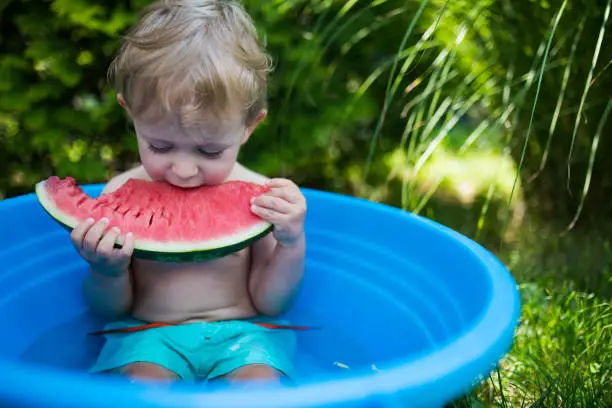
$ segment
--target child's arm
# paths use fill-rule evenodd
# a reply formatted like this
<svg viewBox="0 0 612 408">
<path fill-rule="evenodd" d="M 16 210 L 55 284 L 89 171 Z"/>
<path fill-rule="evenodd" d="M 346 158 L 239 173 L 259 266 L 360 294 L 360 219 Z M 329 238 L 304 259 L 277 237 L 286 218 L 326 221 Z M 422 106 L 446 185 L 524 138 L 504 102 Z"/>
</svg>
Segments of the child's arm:
<svg viewBox="0 0 612 408">
<path fill-rule="evenodd" d="M 253 250 L 253 264 L 249 284 L 249 288 L 252 300 L 256 309 L 265 315 L 274 316 L 285 312 L 293 303 L 303 276 L 304 268 L 305 239 L 303 235 L 292 247 L 286 247 L 276 243 L 271 234 L 254 245 Z"/>
<path fill-rule="evenodd" d="M 131 258 L 134 246 L 133 235 L 113 229 L 108 230 L 106 221 L 89 219 L 75 227 L 71 233 L 71 241 L 79 253 L 89 264 L 90 272 L 83 283 L 82 290 L 83 297 L 91 309 L 96 313 L 113 318 L 127 313 L 132 308 L 133 292 L 130 267 Z M 106 195 L 117 189 L 130 177 L 142 178 L 141 170 L 138 168 L 122 174 L 110 180 L 101 193 Z M 113 247 L 119 235 L 123 235 L 124 246 L 119 249 Z"/>
<path fill-rule="evenodd" d="M 292 182 L 282 179 L 270 180 L 271 191 L 254 200 L 253 212 L 275 225 L 274 233 L 258 241 L 253 247 L 253 261 L 249 284 L 249 289 L 252 300 L 257 310 L 264 314 L 273 316 L 285 312 L 292 304 L 303 277 L 306 242 L 303 228 L 306 209 L 306 202 L 298 187 Z"/>
<path fill-rule="evenodd" d="M 96 222 L 92 218 L 81 223 L 74 228 L 70 235 L 72 243 L 84 259 L 89 263 L 90 271 L 83 284 L 83 295 L 85 300 L 94 312 L 111 317 L 115 317 L 125 314 L 132 306 L 132 291 L 130 267 L 131 259 L 134 247 L 134 240 L 133 235 L 128 233 L 124 237 L 122 248 L 113 248 L 120 234 L 116 228 L 108 229 L 108 220 L 103 219 Z"/>
<path fill-rule="evenodd" d="M 133 297 L 132 293 L 131 272 L 127 270 L 117 276 L 107 276 L 95 271 L 93 267 L 90 267 L 90 272 L 86 278 L 83 285 L 83 296 L 86 302 L 94 313 L 113 318 L 121 316 L 127 313 L 131 309 Z"/>
</svg>

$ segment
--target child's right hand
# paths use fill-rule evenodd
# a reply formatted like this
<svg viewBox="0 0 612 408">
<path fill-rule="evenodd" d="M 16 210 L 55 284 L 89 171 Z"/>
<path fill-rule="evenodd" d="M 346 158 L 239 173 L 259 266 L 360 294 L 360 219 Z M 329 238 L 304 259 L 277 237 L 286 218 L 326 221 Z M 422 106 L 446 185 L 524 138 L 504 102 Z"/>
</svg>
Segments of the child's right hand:
<svg viewBox="0 0 612 408">
<path fill-rule="evenodd" d="M 115 227 L 106 232 L 109 222 L 104 218 L 96 222 L 92 219 L 85 220 L 74 228 L 70 235 L 72 243 L 84 259 L 87 260 L 95 271 L 100 274 L 112 277 L 119 277 L 127 271 L 134 248 L 134 236 L 129 232 L 124 238 L 124 245 L 120 248 L 115 248 L 114 246 L 117 239 L 120 235 L 120 231 Z"/>
</svg>

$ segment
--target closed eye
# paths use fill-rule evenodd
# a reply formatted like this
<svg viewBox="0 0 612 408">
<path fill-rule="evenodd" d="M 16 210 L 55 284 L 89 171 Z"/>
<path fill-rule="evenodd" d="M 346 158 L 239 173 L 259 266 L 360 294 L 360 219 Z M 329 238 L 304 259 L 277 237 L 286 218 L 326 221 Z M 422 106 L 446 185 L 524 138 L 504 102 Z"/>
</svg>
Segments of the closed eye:
<svg viewBox="0 0 612 408">
<path fill-rule="evenodd" d="M 148 146 L 151 151 L 155 153 L 165 153 L 171 151 L 173 147 L 169 145 L 156 145 L 149 143 L 149 145 Z"/>
<path fill-rule="evenodd" d="M 213 151 L 209 151 L 201 149 L 198 149 L 199 154 L 209 158 L 216 158 L 222 155 L 223 151 L 224 150 Z"/>
</svg>

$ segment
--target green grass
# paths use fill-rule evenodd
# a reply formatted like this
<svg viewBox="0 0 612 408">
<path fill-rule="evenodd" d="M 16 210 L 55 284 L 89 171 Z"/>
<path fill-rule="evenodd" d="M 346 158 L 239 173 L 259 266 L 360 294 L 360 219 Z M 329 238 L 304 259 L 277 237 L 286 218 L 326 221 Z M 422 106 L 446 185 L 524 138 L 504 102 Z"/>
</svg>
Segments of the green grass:
<svg viewBox="0 0 612 408">
<path fill-rule="evenodd" d="M 599 150 L 604 142 L 612 108 L 608 90 L 601 91 L 611 64 L 608 59 L 611 0 L 572 2 L 565 0 L 544 0 L 519 3 L 508 0 L 277 0 L 273 2 L 248 2 L 274 15 L 300 10 L 299 29 L 306 30 L 295 46 L 300 60 L 283 84 L 282 106 L 276 117 L 291 117 L 293 128 L 307 128 L 303 135 L 329 147 L 325 159 L 300 151 L 297 156 L 308 164 L 306 173 L 314 177 L 328 171 L 339 190 L 392 204 L 407 210 L 429 216 L 485 244 L 506 263 L 520 285 L 524 305 L 514 347 L 492 375 L 476 389 L 454 403 L 460 407 L 612 407 L 612 311 L 609 303 L 612 296 L 612 226 L 604 220 L 595 225 L 581 224 L 596 162 L 606 158 Z M 554 166 L 561 167 L 567 181 L 585 177 L 572 194 L 579 199 L 574 218 L 544 222 L 537 219 L 538 207 L 526 199 L 525 187 L 555 174 Z M 63 172 L 74 173 L 86 149 L 77 141 L 62 151 Z M 0 139 L 13 140 L 20 129 L 13 115 L 0 113 Z M 307 108 L 326 103 L 330 118 L 316 116 Z M 279 158 L 288 149 L 278 121 Z M 292 118 L 291 103 L 296 100 L 304 102 L 299 113 Z M 42 132 L 34 144 L 48 145 L 49 133 Z M 329 125 L 312 130 L 307 126 L 315 120 Z M 567 162 L 559 164 L 564 158 L 558 146 L 567 146 Z M 102 151 L 106 161 L 113 160 L 112 150 Z M 102 174 L 99 166 L 87 166 L 90 172 Z M 565 180 L 552 179 L 565 192 Z M 31 119 L 27 125 L 35 129 L 37 120 Z M 598 107 L 605 107 L 596 116 L 591 112 Z M 326 78 L 328 85 L 315 81 Z M 0 0 L 0 10 L 8 2 Z"/>
<path fill-rule="evenodd" d="M 547 281 L 524 283 L 520 285 L 524 305 L 520 324 L 513 349 L 500 364 L 500 368 L 472 395 L 472 399 L 488 406 L 501 407 L 611 407 L 612 400 L 612 308 L 609 302 L 593 294 L 579 291 L 570 283 L 552 286 Z"/>
<path fill-rule="evenodd" d="M 523 168 L 529 159 L 537 158 L 534 174 L 526 175 L 529 181 L 543 176 L 558 129 L 562 108 L 568 109 L 568 83 L 572 83 L 576 63 L 589 71 L 587 77 L 578 79 L 583 86 L 573 123 L 567 164 L 569 168 L 605 32 L 611 4 L 608 0 L 597 40 L 593 46 L 590 66 L 576 60 L 576 55 L 589 10 L 578 11 L 565 0 L 559 1 L 536 49 L 522 49 L 532 58 L 526 70 L 518 70 L 519 63 L 503 66 L 491 32 L 492 16 L 487 12 L 491 2 L 483 0 L 472 2 L 434 0 L 417 2 L 412 11 L 414 16 L 397 42 L 400 47 L 394 59 L 385 61 L 358 88 L 356 100 L 373 88 L 385 90 L 362 168 L 353 163 L 345 172 L 359 195 L 400 206 L 408 211 L 424 213 L 484 243 L 506 262 L 519 283 L 523 300 L 522 316 L 513 348 L 487 380 L 453 404 L 460 407 L 612 407 L 612 308 L 609 302 L 612 285 L 608 266 L 596 262 L 612 253 L 606 233 L 593 240 L 591 231 L 561 235 L 567 224 L 551 232 L 547 225 L 529 230 L 526 226 L 539 224 L 528 212 L 515 219 L 516 203 L 524 200 Z M 579 216 L 587 193 L 602 130 L 611 108 L 609 103 L 594 134 L 582 134 L 581 144 L 590 145 L 581 204 L 573 221 Z M 403 133 L 385 132 L 394 106 L 402 106 Z M 541 104 L 547 102 L 555 111 L 547 118 L 541 114 Z M 578 22 L 575 31 L 564 32 L 568 18 Z M 558 77 L 560 85 L 553 90 L 547 81 L 551 75 Z M 473 119 L 468 133 L 460 121 L 467 116 Z M 388 139 L 396 140 L 395 146 L 380 152 Z M 546 135 L 544 143 L 532 141 L 538 132 Z M 430 67 L 422 72 L 417 65 L 428 60 Z M 507 162 L 508 150 L 514 150 L 514 161 Z M 386 169 L 386 174 L 376 173 L 376 167 Z M 445 218 L 451 207 L 458 212 Z M 492 158 L 505 158 L 497 166 Z M 440 205 L 451 196 L 451 205 Z M 484 228 L 491 233 L 482 236 Z"/>
<path fill-rule="evenodd" d="M 555 227 L 531 223 L 522 226 L 516 236 L 497 254 L 507 265 L 519 283 L 523 304 L 521 320 L 513 348 L 494 373 L 473 392 L 454 402 L 456 407 L 612 407 L 612 307 L 609 300 L 612 295 L 612 243 L 607 232 L 612 229 L 609 225 L 602 224 L 599 231 L 583 228 L 564 234 L 565 224 Z M 459 155 L 448 149 L 440 149 L 422 174 L 419 183 L 425 187 L 433 180 L 444 179 L 432 200 L 456 200 L 451 206 L 464 205 L 475 196 L 485 195 L 489 185 L 495 184 L 497 195 L 492 201 L 504 204 L 510 197 L 515 169 L 512 162 L 498 152 L 478 149 Z M 389 159 L 391 168 L 402 168 L 396 162 L 403 158 L 394 153 Z M 469 183 L 470 197 L 461 191 L 461 183 Z M 487 245 L 495 251 L 496 240 L 492 239 Z M 452 215 L 446 219 L 451 223 L 458 216 Z M 487 172 L 496 167 L 498 172 Z M 461 225 L 456 221 L 455 229 Z"/>
</svg>

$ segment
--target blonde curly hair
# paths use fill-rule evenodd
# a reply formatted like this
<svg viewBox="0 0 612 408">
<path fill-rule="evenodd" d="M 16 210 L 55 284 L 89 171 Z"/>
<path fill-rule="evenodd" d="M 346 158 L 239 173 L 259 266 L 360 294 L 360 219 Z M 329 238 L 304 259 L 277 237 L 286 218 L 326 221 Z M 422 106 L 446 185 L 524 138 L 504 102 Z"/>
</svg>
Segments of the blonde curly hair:
<svg viewBox="0 0 612 408">
<path fill-rule="evenodd" d="M 109 67 L 109 79 L 117 92 L 121 94 L 132 116 L 157 118 L 169 113 L 177 115 L 182 126 L 196 126 L 212 114 L 218 116 L 242 114 L 247 126 L 254 122 L 261 111 L 267 107 L 267 80 L 271 65 L 270 59 L 258 39 L 256 29 L 250 17 L 240 4 L 232 0 L 158 0 L 144 9 L 137 22 L 126 35 L 119 51 Z"/>
</svg>

